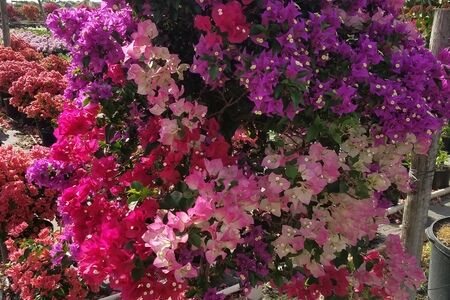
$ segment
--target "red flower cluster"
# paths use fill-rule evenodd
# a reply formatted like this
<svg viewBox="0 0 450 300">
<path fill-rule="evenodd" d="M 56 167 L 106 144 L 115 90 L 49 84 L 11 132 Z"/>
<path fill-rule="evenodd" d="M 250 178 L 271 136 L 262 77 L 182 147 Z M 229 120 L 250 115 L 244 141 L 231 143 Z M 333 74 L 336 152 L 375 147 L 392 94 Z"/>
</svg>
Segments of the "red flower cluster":
<svg viewBox="0 0 450 300">
<path fill-rule="evenodd" d="M 213 7 L 212 12 L 212 18 L 220 32 L 226 34 L 228 40 L 232 43 L 241 43 L 249 37 L 250 31 L 250 26 L 247 22 L 245 15 L 243 13 L 243 6 L 237 1 L 232 1 L 225 4 L 218 4 Z M 194 24 L 196 28 L 207 33 L 206 38 L 212 46 L 215 43 L 222 44 L 222 37 L 212 30 L 212 25 L 209 17 L 197 15 Z M 250 4 L 252 0 L 243 1 L 244 5 Z"/>
<path fill-rule="evenodd" d="M 55 212 L 55 206 L 56 192 L 46 189 L 41 189 L 34 185 L 26 182 L 25 177 L 26 170 L 32 163 L 36 159 L 46 157 L 48 149 L 41 147 L 36 147 L 30 152 L 15 149 L 11 146 L 0 147 L 0 224 L 5 227 L 7 233 L 23 222 L 31 224 L 36 217 L 47 219 L 53 219 Z"/>
<path fill-rule="evenodd" d="M 43 4 L 43 8 L 46 14 L 49 14 L 53 12 L 57 9 L 61 7 L 56 3 L 54 2 L 48 2 Z"/>
<path fill-rule="evenodd" d="M 31 45 L 24 40 L 13 35 L 11 37 L 11 48 L 16 51 L 20 51 L 25 49 L 30 48 L 34 49 Z"/>
<path fill-rule="evenodd" d="M 10 93 L 12 97 L 10 104 L 17 107 L 19 111 L 24 112 L 29 118 L 54 119 L 58 116 L 64 105 L 64 99 L 62 95 L 66 86 L 66 82 L 64 76 L 69 65 L 67 61 L 59 56 L 53 55 L 44 58 L 43 54 L 38 52 L 26 42 L 13 36 L 12 39 L 12 47 L 0 47 L 0 92 L 6 93 Z"/>
<path fill-rule="evenodd" d="M 21 11 L 23 15 L 24 15 L 26 19 L 32 21 L 36 21 L 40 19 L 40 12 L 38 7 L 34 5 L 30 4 L 26 4 L 22 6 Z"/>
<path fill-rule="evenodd" d="M 60 95 L 53 95 L 47 92 L 42 92 L 44 93 L 39 93 L 35 96 L 33 101 L 28 105 L 23 108 L 23 112 L 30 118 L 45 119 L 52 119 L 56 118 L 63 109 L 65 101 L 64 96 Z"/>
<path fill-rule="evenodd" d="M 40 63 L 47 71 L 56 71 L 63 75 L 66 74 L 69 65 L 68 61 L 64 59 L 59 56 L 55 55 L 52 54 L 42 59 Z"/>
<path fill-rule="evenodd" d="M 26 48 L 19 51 L 24 56 L 26 60 L 31 61 L 40 61 L 43 57 L 43 55 L 32 48 Z"/>
<path fill-rule="evenodd" d="M 86 299 L 88 292 L 80 280 L 77 275 L 77 270 L 69 265 L 55 265 L 52 263 L 51 248 L 55 241 L 56 236 L 52 234 L 48 228 L 44 228 L 39 234 L 37 238 L 33 240 L 29 239 L 16 241 L 10 239 L 6 242 L 9 253 L 9 258 L 11 262 L 6 265 L 4 272 L 10 278 L 11 282 L 10 288 L 12 292 L 18 294 L 22 300 L 33 300 L 37 297 L 42 297 L 50 299 L 66 299 L 71 300 Z"/>
<path fill-rule="evenodd" d="M 13 82 L 17 80 L 28 72 L 31 71 L 36 71 L 40 72 L 45 70 L 40 65 L 34 62 L 22 61 L 5 61 L 0 63 L 0 91 L 6 93 L 7 93 Z"/>
<path fill-rule="evenodd" d="M 63 99 L 62 95 L 66 86 L 66 82 L 64 76 L 60 73 L 56 71 L 46 71 L 40 72 L 36 70 L 28 72 L 13 83 L 9 91 L 12 97 L 10 100 L 10 104 L 18 108 L 18 110 L 25 113 L 31 118 L 39 117 L 56 118 L 60 111 L 63 106 Z"/>
<path fill-rule="evenodd" d="M 24 56 L 20 53 L 16 51 L 15 52 L 12 48 L 0 46 L 0 62 L 9 61 L 24 61 L 26 60 Z"/>
</svg>

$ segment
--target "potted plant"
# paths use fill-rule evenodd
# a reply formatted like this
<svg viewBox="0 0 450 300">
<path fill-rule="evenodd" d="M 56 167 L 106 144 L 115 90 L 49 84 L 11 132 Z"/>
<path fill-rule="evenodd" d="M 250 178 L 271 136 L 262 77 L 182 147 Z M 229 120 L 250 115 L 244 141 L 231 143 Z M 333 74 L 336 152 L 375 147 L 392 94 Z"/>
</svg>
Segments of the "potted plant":
<svg viewBox="0 0 450 300">
<path fill-rule="evenodd" d="M 450 268 L 450 217 L 445 217 L 434 222 L 431 226 L 426 229 L 426 234 L 432 245 L 430 261 L 428 284 L 428 295 L 429 299 L 450 299 L 450 278 L 448 275 Z"/>
<path fill-rule="evenodd" d="M 448 153 L 440 148 L 436 161 L 435 172 L 433 182 L 433 186 L 432 186 L 434 190 L 439 189 L 441 189 L 449 187 L 450 175 L 450 169 L 448 165 L 446 165 L 447 160 L 448 162 L 449 157 Z"/>
<path fill-rule="evenodd" d="M 442 145 L 443 150 L 450 152 L 450 126 L 448 125 L 442 129 L 441 137 Z"/>
</svg>

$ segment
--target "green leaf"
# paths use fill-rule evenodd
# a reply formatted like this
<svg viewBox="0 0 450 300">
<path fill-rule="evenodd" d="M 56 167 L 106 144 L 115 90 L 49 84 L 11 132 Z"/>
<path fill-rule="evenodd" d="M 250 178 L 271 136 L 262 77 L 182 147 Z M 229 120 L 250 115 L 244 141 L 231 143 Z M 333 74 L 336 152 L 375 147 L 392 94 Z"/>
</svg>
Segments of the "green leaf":
<svg viewBox="0 0 450 300">
<path fill-rule="evenodd" d="M 340 180 L 339 183 L 339 191 L 340 193 L 344 193 L 348 192 L 349 188 L 346 182 L 342 180 Z"/>
<path fill-rule="evenodd" d="M 337 267 L 341 266 L 342 265 L 347 265 L 348 261 L 348 254 L 349 254 L 346 250 L 342 250 L 333 261 L 334 265 Z"/>
<path fill-rule="evenodd" d="M 136 181 L 135 181 L 131 183 L 131 188 L 134 189 L 138 190 L 142 190 L 144 187 L 140 182 Z"/>
<path fill-rule="evenodd" d="M 290 179 L 294 179 L 296 178 L 298 174 L 298 170 L 296 166 L 297 165 L 287 165 L 285 169 L 285 173 L 288 178 Z"/>
<path fill-rule="evenodd" d="M 140 280 L 143 276 L 144 276 L 145 272 L 144 268 L 140 267 L 136 267 L 132 269 L 131 274 L 133 280 L 136 281 Z"/>
<path fill-rule="evenodd" d="M 357 182 L 355 189 L 356 196 L 361 199 L 365 199 L 369 197 L 369 189 L 365 182 L 361 180 Z"/>
<path fill-rule="evenodd" d="M 212 65 L 209 71 L 209 75 L 211 80 L 215 80 L 217 79 L 218 71 L 218 66 L 216 65 Z"/>
<path fill-rule="evenodd" d="M 338 128 L 333 124 L 331 124 L 329 130 L 329 134 L 332 139 L 338 144 L 341 144 L 342 142 L 342 135 Z"/>
<path fill-rule="evenodd" d="M 302 96 L 299 90 L 297 89 L 291 89 L 291 99 L 293 103 L 295 108 L 298 108 L 301 101 L 302 103 Z"/>
<path fill-rule="evenodd" d="M 197 292 L 197 290 L 193 288 L 192 288 L 186 292 L 185 295 L 188 299 L 193 298 L 196 296 Z"/>
<path fill-rule="evenodd" d="M 85 68 L 87 68 L 89 66 L 90 60 L 91 59 L 90 56 L 84 56 L 82 60 L 82 63 Z"/>
<path fill-rule="evenodd" d="M 28 257 L 31 254 L 32 250 L 31 248 L 26 248 L 28 249 L 25 249 L 24 253 L 21 257 L 20 255 L 19 262 L 21 263 L 25 261 Z"/>
<path fill-rule="evenodd" d="M 362 256 L 358 253 L 356 251 L 352 254 L 353 260 L 353 264 L 355 268 L 355 270 L 359 269 L 359 267 L 363 264 L 364 260 Z"/>
<path fill-rule="evenodd" d="M 202 243 L 202 241 L 201 237 L 198 232 L 194 231 L 189 233 L 188 242 L 197 247 L 201 247 Z"/>
<path fill-rule="evenodd" d="M 153 143 L 148 143 L 146 146 L 145 150 L 144 151 L 144 156 L 146 156 L 151 153 L 151 151 L 157 147 L 159 143 L 157 142 L 151 142 Z"/>
<path fill-rule="evenodd" d="M 307 142 L 311 142 L 315 140 L 319 139 L 322 133 L 326 132 L 326 127 L 322 120 L 321 120 L 319 116 L 317 116 L 314 121 L 312 125 L 308 130 L 307 137 L 306 135 L 306 140 Z"/>
<path fill-rule="evenodd" d="M 276 271 L 272 273 L 272 277 L 274 281 L 274 282 L 278 287 L 282 286 L 284 282 L 282 274 L 280 271 Z"/>
<path fill-rule="evenodd" d="M 86 105 L 90 104 L 90 99 L 89 98 L 85 98 L 83 101 L 82 105 L 84 106 L 88 106 Z"/>
<path fill-rule="evenodd" d="M 251 27 L 251 32 L 250 30 L 251 35 L 258 35 L 265 32 L 266 30 L 266 29 L 263 25 L 259 24 L 256 24 Z"/>
</svg>

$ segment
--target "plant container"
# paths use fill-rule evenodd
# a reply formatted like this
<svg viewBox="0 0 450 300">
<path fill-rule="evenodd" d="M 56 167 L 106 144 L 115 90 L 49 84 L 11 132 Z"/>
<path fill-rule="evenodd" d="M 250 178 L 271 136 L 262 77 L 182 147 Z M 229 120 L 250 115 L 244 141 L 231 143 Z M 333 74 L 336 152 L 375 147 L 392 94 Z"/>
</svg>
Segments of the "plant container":
<svg viewBox="0 0 450 300">
<path fill-rule="evenodd" d="M 430 300 L 437 300 L 450 299 L 450 248 L 446 246 L 437 238 L 436 233 L 439 228 L 444 224 L 450 223 L 450 217 L 445 217 L 434 222 L 431 226 L 426 229 L 426 234 L 432 246 L 431 251 L 430 263 L 428 281 L 428 296 Z"/>
<path fill-rule="evenodd" d="M 435 172 L 433 180 L 433 184 L 432 186 L 433 190 L 436 190 L 445 188 L 449 187 L 450 175 L 450 168 L 446 167 L 448 168 L 438 169 L 436 169 Z"/>
</svg>

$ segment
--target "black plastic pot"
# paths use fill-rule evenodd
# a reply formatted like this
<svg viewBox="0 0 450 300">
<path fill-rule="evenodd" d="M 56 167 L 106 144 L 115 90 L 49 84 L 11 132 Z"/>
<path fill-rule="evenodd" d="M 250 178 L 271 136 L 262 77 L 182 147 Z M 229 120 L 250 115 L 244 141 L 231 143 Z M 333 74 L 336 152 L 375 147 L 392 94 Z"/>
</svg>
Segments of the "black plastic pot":
<svg viewBox="0 0 450 300">
<path fill-rule="evenodd" d="M 450 217 L 445 217 L 434 222 L 431 226 L 426 229 L 426 234 L 432 245 L 428 281 L 428 296 L 430 300 L 450 299 L 450 249 L 441 242 L 438 239 L 435 234 L 436 230 L 443 224 L 450 223 Z"/>
<path fill-rule="evenodd" d="M 442 169 L 436 169 L 435 172 L 433 180 L 433 184 L 432 186 L 433 190 L 436 190 L 445 188 L 449 187 L 450 175 L 450 168 L 446 168 Z"/>
<path fill-rule="evenodd" d="M 443 134 L 442 138 L 443 146 L 443 150 L 447 152 L 448 153 L 450 153 L 450 136 L 444 136 Z"/>
</svg>

